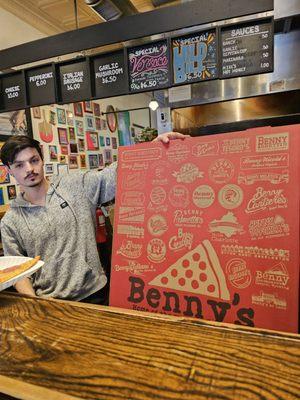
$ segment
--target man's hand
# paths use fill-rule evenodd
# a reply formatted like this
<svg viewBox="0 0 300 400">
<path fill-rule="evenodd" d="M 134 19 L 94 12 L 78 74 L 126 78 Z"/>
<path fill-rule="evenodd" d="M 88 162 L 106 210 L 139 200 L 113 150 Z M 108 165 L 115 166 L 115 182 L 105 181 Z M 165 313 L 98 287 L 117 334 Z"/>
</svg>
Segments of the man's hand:
<svg viewBox="0 0 300 400">
<path fill-rule="evenodd" d="M 157 136 L 153 141 L 159 141 L 165 144 L 168 144 L 170 140 L 180 139 L 183 140 L 188 137 L 190 137 L 190 135 L 185 135 L 178 132 L 167 132 Z"/>
</svg>

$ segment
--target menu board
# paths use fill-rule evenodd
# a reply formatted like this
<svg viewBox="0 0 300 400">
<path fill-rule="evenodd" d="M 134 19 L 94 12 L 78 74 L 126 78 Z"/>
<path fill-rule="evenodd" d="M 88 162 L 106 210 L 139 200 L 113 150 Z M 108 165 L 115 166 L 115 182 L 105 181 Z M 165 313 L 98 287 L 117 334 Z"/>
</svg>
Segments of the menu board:
<svg viewBox="0 0 300 400">
<path fill-rule="evenodd" d="M 55 72 L 54 68 L 52 64 L 36 68 L 25 71 L 25 77 L 26 81 L 27 89 L 28 102 L 30 106 L 34 106 L 42 104 L 49 104 L 56 103 L 55 80 Z"/>
<path fill-rule="evenodd" d="M 218 70 L 217 63 L 218 47 L 216 30 L 210 30 L 208 31 L 198 32 L 185 36 L 172 39 L 173 74 L 173 80 L 174 84 L 186 84 L 204 80 L 213 79 L 218 77 Z"/>
<path fill-rule="evenodd" d="M 65 64 L 58 65 L 59 72 L 60 86 L 60 101 L 64 103 L 76 102 L 84 99 L 88 99 L 91 97 L 90 76 L 88 63 L 84 60 Z"/>
<path fill-rule="evenodd" d="M 273 48 L 274 44 L 273 29 L 273 19 L 269 19 L 250 22 L 242 24 L 221 28 L 221 78 L 264 73 L 273 71 Z"/>
<path fill-rule="evenodd" d="M 114 53 L 102 55 L 94 58 L 92 62 L 94 78 L 94 87 L 95 97 L 100 98 L 115 96 L 127 93 L 128 89 L 128 83 L 127 72 L 125 63 L 124 54 L 123 50 Z"/>
<path fill-rule="evenodd" d="M 170 59 L 168 42 L 164 40 L 162 41 L 153 43 L 128 49 L 128 62 L 129 84 L 130 92 L 137 92 L 161 89 L 170 86 Z"/>
<path fill-rule="evenodd" d="M 25 88 L 23 75 L 23 71 L 18 72 L 4 76 L 0 78 L 0 97 L 1 95 L 0 104 L 0 109 L 8 111 L 13 110 L 23 109 L 25 106 Z"/>
<path fill-rule="evenodd" d="M 110 305 L 143 311 L 179 315 L 235 324 L 294 332 L 298 330 L 299 286 L 299 189 L 300 173 L 298 151 L 300 144 L 300 125 L 273 128 L 267 127 L 238 132 L 175 140 L 166 146 L 161 143 L 147 143 L 132 147 L 119 148 L 118 169 L 118 182 L 114 222 L 114 238 L 110 298 Z"/>
</svg>

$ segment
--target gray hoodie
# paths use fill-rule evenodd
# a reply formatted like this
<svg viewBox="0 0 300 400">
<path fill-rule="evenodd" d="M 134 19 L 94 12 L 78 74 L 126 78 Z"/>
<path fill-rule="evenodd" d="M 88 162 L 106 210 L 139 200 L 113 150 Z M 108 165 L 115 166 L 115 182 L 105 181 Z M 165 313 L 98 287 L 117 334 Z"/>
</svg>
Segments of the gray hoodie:
<svg viewBox="0 0 300 400">
<path fill-rule="evenodd" d="M 107 280 L 99 259 L 95 237 L 95 212 L 97 205 L 111 200 L 115 197 L 116 177 L 116 162 L 100 172 L 96 171 L 81 172 L 55 177 L 52 182 L 47 193 L 45 206 L 40 206 L 29 203 L 20 194 L 11 204 L 10 209 L 1 221 L 1 231 L 4 254 L 8 256 L 24 255 L 30 257 L 40 255 L 45 265 L 32 276 L 32 283 L 37 295 L 57 298 L 79 300 L 83 299 L 105 286 Z"/>
</svg>

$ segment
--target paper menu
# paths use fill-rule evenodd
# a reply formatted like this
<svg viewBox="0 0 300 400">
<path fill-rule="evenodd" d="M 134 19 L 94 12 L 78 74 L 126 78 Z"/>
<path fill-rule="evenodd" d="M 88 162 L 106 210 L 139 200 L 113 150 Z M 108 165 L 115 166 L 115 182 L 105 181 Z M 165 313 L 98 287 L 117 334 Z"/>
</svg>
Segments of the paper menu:
<svg viewBox="0 0 300 400">
<path fill-rule="evenodd" d="M 110 305 L 132 309 L 193 317 L 285 331 L 296 332 L 298 328 L 299 267 L 299 163 L 296 153 L 300 143 L 300 125 L 293 125 L 273 128 L 267 127 L 231 133 L 198 137 L 172 141 L 167 147 L 158 142 L 119 148 L 118 181 L 115 214 Z"/>
</svg>

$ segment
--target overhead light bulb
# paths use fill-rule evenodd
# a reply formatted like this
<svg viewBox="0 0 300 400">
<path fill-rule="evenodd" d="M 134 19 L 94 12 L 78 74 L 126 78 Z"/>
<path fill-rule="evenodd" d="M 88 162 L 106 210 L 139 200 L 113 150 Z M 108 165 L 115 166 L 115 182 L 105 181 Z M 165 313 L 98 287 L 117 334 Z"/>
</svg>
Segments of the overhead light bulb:
<svg viewBox="0 0 300 400">
<path fill-rule="evenodd" d="M 149 104 L 149 108 L 153 111 L 156 111 L 159 106 L 158 102 L 153 98 L 150 102 Z"/>
</svg>

